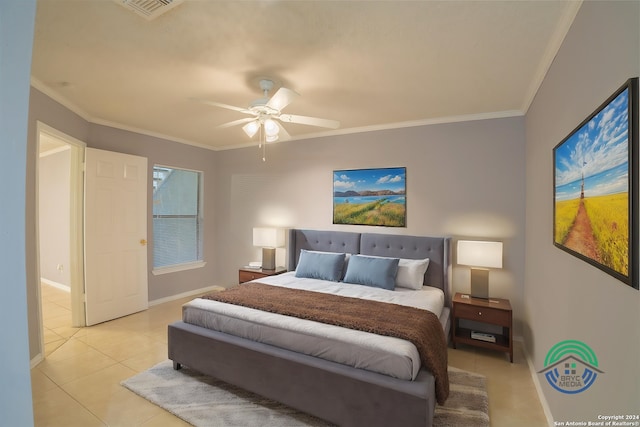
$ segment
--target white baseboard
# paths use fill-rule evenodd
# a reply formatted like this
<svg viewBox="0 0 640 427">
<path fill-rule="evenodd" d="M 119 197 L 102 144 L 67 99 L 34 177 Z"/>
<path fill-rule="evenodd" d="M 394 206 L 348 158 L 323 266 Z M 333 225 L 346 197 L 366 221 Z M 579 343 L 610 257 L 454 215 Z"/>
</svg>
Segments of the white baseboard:
<svg viewBox="0 0 640 427">
<path fill-rule="evenodd" d="M 56 288 L 70 293 L 71 290 L 69 286 L 64 284 L 59 283 L 48 279 L 42 278 L 41 277 L 40 282 Z"/>
<path fill-rule="evenodd" d="M 166 297 L 150 301 L 149 302 L 149 307 L 164 303 L 172 301 L 179 299 L 197 295 L 200 295 L 208 292 L 222 290 L 226 288 L 219 286 L 211 286 L 203 288 L 196 290 L 190 291 Z"/>
<path fill-rule="evenodd" d="M 529 369 L 532 379 L 538 395 L 539 400 L 543 409 L 549 427 L 555 426 L 554 419 L 544 394 L 542 390 L 541 385 L 538 378 L 538 374 L 527 350 L 525 346 L 523 346 L 523 350 Z"/>
<path fill-rule="evenodd" d="M 32 369 L 44 360 L 44 357 L 42 353 L 38 353 L 35 357 L 30 360 L 30 368 Z"/>
</svg>

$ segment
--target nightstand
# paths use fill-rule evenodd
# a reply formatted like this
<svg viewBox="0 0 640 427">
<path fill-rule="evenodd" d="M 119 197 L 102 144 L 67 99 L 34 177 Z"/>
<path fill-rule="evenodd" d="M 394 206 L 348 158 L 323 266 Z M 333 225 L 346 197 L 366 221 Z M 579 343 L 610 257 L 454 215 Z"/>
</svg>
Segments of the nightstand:
<svg viewBox="0 0 640 427">
<path fill-rule="evenodd" d="M 242 283 L 261 278 L 280 274 L 286 272 L 286 268 L 282 267 L 278 267 L 272 270 L 257 268 L 259 269 L 245 268 L 239 268 L 239 283 Z"/>
<path fill-rule="evenodd" d="M 509 353 L 510 360 L 513 364 L 512 309 L 509 300 L 497 298 L 482 299 L 474 298 L 466 294 L 456 293 L 453 299 L 452 322 L 452 342 L 454 349 L 458 343 L 461 343 L 501 351 Z M 472 330 L 464 327 L 460 327 L 460 320 L 463 319 L 478 322 L 487 325 L 491 325 L 501 327 L 502 333 L 489 333 L 495 338 L 495 342 L 486 341 L 478 339 L 472 338 Z"/>
</svg>

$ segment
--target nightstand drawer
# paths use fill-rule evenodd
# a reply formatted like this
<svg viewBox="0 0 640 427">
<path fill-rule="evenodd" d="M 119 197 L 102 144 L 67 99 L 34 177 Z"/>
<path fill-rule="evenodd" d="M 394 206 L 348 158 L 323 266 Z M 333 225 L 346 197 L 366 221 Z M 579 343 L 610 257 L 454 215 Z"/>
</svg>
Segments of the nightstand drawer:
<svg viewBox="0 0 640 427">
<path fill-rule="evenodd" d="M 456 317 L 461 318 L 494 324 L 502 326 L 511 326 L 511 313 L 508 311 L 497 309 L 460 304 L 456 304 L 455 311 Z"/>
<path fill-rule="evenodd" d="M 260 272 L 255 272 L 245 271 L 241 270 L 240 272 L 239 270 L 239 282 L 242 283 L 261 278 L 269 276 L 269 274 L 265 274 Z"/>
<path fill-rule="evenodd" d="M 278 267 L 272 270 L 262 269 L 258 269 L 254 270 L 250 269 L 239 269 L 239 283 L 242 283 L 266 277 L 281 274 L 287 272 L 286 268 L 282 267 Z"/>
</svg>

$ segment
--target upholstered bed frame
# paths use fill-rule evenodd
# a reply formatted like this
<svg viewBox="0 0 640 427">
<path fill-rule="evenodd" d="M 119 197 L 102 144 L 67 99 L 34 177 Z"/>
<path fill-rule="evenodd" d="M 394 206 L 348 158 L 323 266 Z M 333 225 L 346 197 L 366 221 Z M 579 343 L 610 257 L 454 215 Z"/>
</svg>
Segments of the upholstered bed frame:
<svg viewBox="0 0 640 427">
<path fill-rule="evenodd" d="M 178 321 L 168 327 L 168 354 L 177 370 L 183 365 L 277 401 L 341 426 L 385 426 L 393 425 L 431 427 L 435 406 L 434 377 L 422 368 L 414 381 L 407 381 L 317 358 Z M 450 274 L 450 250 L 448 238 L 330 231 L 298 230 L 290 230 L 288 245 L 288 270 L 295 270 L 301 249 L 416 259 L 430 258 L 430 262 L 425 277 L 425 284 L 443 289 L 445 293 L 445 308 L 440 319 L 447 337 L 449 336 Z"/>
</svg>

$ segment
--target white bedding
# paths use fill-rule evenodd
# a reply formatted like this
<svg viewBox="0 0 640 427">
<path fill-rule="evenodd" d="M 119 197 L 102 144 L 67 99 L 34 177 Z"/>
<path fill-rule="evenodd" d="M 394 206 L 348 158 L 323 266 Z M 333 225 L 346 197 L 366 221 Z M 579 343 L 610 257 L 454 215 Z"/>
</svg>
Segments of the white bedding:
<svg viewBox="0 0 640 427">
<path fill-rule="evenodd" d="M 321 358 L 407 380 L 414 380 L 420 368 L 420 359 L 416 347 L 408 341 L 277 314 L 205 299 L 197 298 L 183 306 L 183 318 L 185 322 L 303 353 Z M 444 295 L 441 289 L 425 286 L 420 291 L 398 288 L 394 291 L 358 285 L 312 279 L 300 279 L 295 277 L 295 273 L 291 272 L 256 280 L 262 283 L 278 286 L 302 289 L 387 302 L 419 308 L 431 311 L 440 317 L 444 304 Z"/>
</svg>

